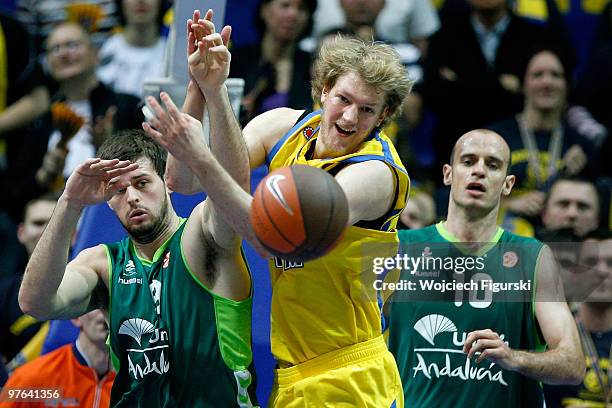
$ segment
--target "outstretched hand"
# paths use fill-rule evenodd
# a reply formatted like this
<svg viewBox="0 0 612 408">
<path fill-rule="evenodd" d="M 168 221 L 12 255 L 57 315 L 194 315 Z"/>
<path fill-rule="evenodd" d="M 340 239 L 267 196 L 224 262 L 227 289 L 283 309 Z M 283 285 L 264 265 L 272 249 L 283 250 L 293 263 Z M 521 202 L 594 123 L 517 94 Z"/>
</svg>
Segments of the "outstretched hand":
<svg viewBox="0 0 612 408">
<path fill-rule="evenodd" d="M 192 79 L 194 79 L 204 94 L 217 91 L 223 84 L 229 75 L 231 56 L 228 47 L 231 34 L 231 26 L 224 26 L 220 33 L 216 33 L 214 24 L 212 21 L 213 11 L 209 9 L 202 20 L 198 10 L 194 11 L 193 18 L 187 21 L 188 43 L 188 61 L 189 73 Z"/>
<path fill-rule="evenodd" d="M 117 159 L 105 160 L 98 158 L 93 159 L 89 159 L 77 167 L 67 180 L 65 189 L 63 194 L 70 203 L 77 206 L 83 207 L 107 201 L 120 190 L 129 186 L 129 180 L 122 176 L 140 167 L 137 163 L 132 163 L 128 160 L 122 161 Z"/>
<path fill-rule="evenodd" d="M 160 97 L 166 108 L 167 113 L 153 97 L 150 97 L 146 100 L 151 107 L 155 116 L 149 120 L 150 124 L 146 122 L 142 124 L 144 131 L 178 160 L 183 162 L 188 166 L 197 158 L 205 154 L 208 148 L 204 140 L 202 125 L 198 120 L 187 114 L 180 112 L 168 94 L 162 91 Z"/>
</svg>

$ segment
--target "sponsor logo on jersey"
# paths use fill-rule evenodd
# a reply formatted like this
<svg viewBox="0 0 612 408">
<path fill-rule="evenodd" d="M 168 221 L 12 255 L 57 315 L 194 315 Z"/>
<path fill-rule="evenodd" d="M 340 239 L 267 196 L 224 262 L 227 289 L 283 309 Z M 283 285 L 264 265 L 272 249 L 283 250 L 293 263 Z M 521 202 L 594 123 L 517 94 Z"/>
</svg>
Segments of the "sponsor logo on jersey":
<svg viewBox="0 0 612 408">
<path fill-rule="evenodd" d="M 518 254 L 514 251 L 508 251 L 503 254 L 503 266 L 507 268 L 511 268 L 517 265 L 519 258 Z"/>
<path fill-rule="evenodd" d="M 129 336 L 138 344 L 139 348 L 127 348 L 128 373 L 136 380 L 139 380 L 150 374 L 156 374 L 160 375 L 168 372 L 170 368 L 170 363 L 168 359 L 169 354 L 168 333 L 165 329 L 157 328 L 149 320 L 138 318 L 131 318 L 122 322 L 119 329 L 118 334 Z M 143 348 L 143 344 L 146 337 L 147 341 L 144 345 L 149 346 Z"/>
<path fill-rule="evenodd" d="M 467 332 L 460 333 L 455 323 L 445 316 L 440 314 L 431 314 L 423 317 L 415 323 L 414 329 L 431 347 L 414 348 L 416 364 L 412 369 L 412 377 L 423 376 L 428 379 L 451 378 L 455 378 L 465 381 L 485 381 L 499 384 L 504 386 L 508 386 L 504 376 L 503 369 L 490 361 L 485 360 L 479 364 L 473 363 L 462 350 L 467 336 Z M 452 347 L 448 346 L 448 338 L 452 333 Z M 501 333 L 500 338 L 504 340 L 505 335 Z M 445 337 L 443 341 L 435 341 L 441 339 Z M 441 346 L 443 342 L 447 347 Z"/>
<path fill-rule="evenodd" d="M 302 132 L 305 138 L 308 140 L 312 137 L 314 133 L 314 129 L 312 127 L 308 126 L 304 128 Z"/>
</svg>

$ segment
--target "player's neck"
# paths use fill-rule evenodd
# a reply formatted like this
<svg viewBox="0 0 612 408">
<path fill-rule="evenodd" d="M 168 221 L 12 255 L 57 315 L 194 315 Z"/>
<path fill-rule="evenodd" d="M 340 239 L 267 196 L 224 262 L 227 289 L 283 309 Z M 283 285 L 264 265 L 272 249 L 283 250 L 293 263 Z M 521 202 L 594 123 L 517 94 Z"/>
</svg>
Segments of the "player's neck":
<svg viewBox="0 0 612 408">
<path fill-rule="evenodd" d="M 87 365 L 95 370 L 99 377 L 101 377 L 107 373 L 110 369 L 110 360 L 107 346 L 104 341 L 98 342 L 92 342 L 82 331 L 77 339 L 77 348 L 87 363 Z"/>
<path fill-rule="evenodd" d="M 612 330 L 612 303 L 598 302 L 596 303 L 583 303 L 580 307 L 578 313 L 578 318 L 582 323 L 586 329 L 592 332 L 603 332 Z"/>
<path fill-rule="evenodd" d="M 154 45 L 157 41 L 159 37 L 158 29 L 157 25 L 147 24 L 145 25 L 130 25 L 126 26 L 123 35 L 126 42 L 131 45 L 137 47 L 149 47 Z"/>
<path fill-rule="evenodd" d="M 552 130 L 560 124 L 562 115 L 562 109 L 546 110 L 546 111 L 534 109 L 525 109 L 522 114 L 528 128 L 534 130 Z"/>
<path fill-rule="evenodd" d="M 473 216 L 467 213 L 467 211 L 456 206 L 450 205 L 449 207 L 447 220 L 444 223 L 445 228 L 455 237 L 461 242 L 490 242 L 495 235 L 498 229 L 497 222 L 497 211 L 490 211 L 485 215 Z"/>
<path fill-rule="evenodd" d="M 156 252 L 176 231 L 180 225 L 180 217 L 171 209 L 168 216 L 168 220 L 157 235 L 151 242 L 143 243 L 138 241 L 132 237 L 132 241 L 134 244 L 134 248 L 138 256 L 151 261 L 153 258 Z"/>
<path fill-rule="evenodd" d="M 295 46 L 294 42 L 286 42 L 280 41 L 274 38 L 270 33 L 266 33 L 263 38 L 262 43 L 262 53 L 263 59 L 269 62 L 274 63 L 281 59 L 290 58 L 290 57 L 294 50 Z"/>
</svg>

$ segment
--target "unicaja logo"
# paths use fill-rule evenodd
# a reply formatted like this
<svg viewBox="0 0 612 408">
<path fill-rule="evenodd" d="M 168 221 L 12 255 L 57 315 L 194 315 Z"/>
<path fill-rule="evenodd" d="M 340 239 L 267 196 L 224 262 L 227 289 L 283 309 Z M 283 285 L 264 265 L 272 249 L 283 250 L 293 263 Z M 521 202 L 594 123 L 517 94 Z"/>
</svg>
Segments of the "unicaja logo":
<svg viewBox="0 0 612 408">
<path fill-rule="evenodd" d="M 423 317 L 416 322 L 414 329 L 429 343 L 433 346 L 435 345 L 434 340 L 439 333 L 446 332 L 457 332 L 457 329 L 455 325 L 451 320 L 444 316 L 439 314 L 432 314 Z"/>
<path fill-rule="evenodd" d="M 143 334 L 153 333 L 154 329 L 154 325 L 150 322 L 146 320 L 139 318 L 132 318 L 123 322 L 120 327 L 118 333 L 130 336 L 141 346 L 141 339 Z"/>
</svg>

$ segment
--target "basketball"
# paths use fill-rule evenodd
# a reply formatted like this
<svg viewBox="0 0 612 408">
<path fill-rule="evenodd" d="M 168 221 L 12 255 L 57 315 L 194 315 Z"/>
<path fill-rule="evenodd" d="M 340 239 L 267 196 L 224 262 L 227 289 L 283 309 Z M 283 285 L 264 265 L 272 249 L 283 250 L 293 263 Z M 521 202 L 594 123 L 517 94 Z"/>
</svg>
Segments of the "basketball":
<svg viewBox="0 0 612 408">
<path fill-rule="evenodd" d="M 252 226 L 259 241 L 271 254 L 290 261 L 299 262 L 316 259 L 330 251 L 340 239 L 347 225 L 348 219 L 348 202 L 342 189 L 333 177 L 321 169 L 304 165 L 295 165 L 275 170 L 263 179 L 256 189 L 250 215 Z"/>
</svg>

